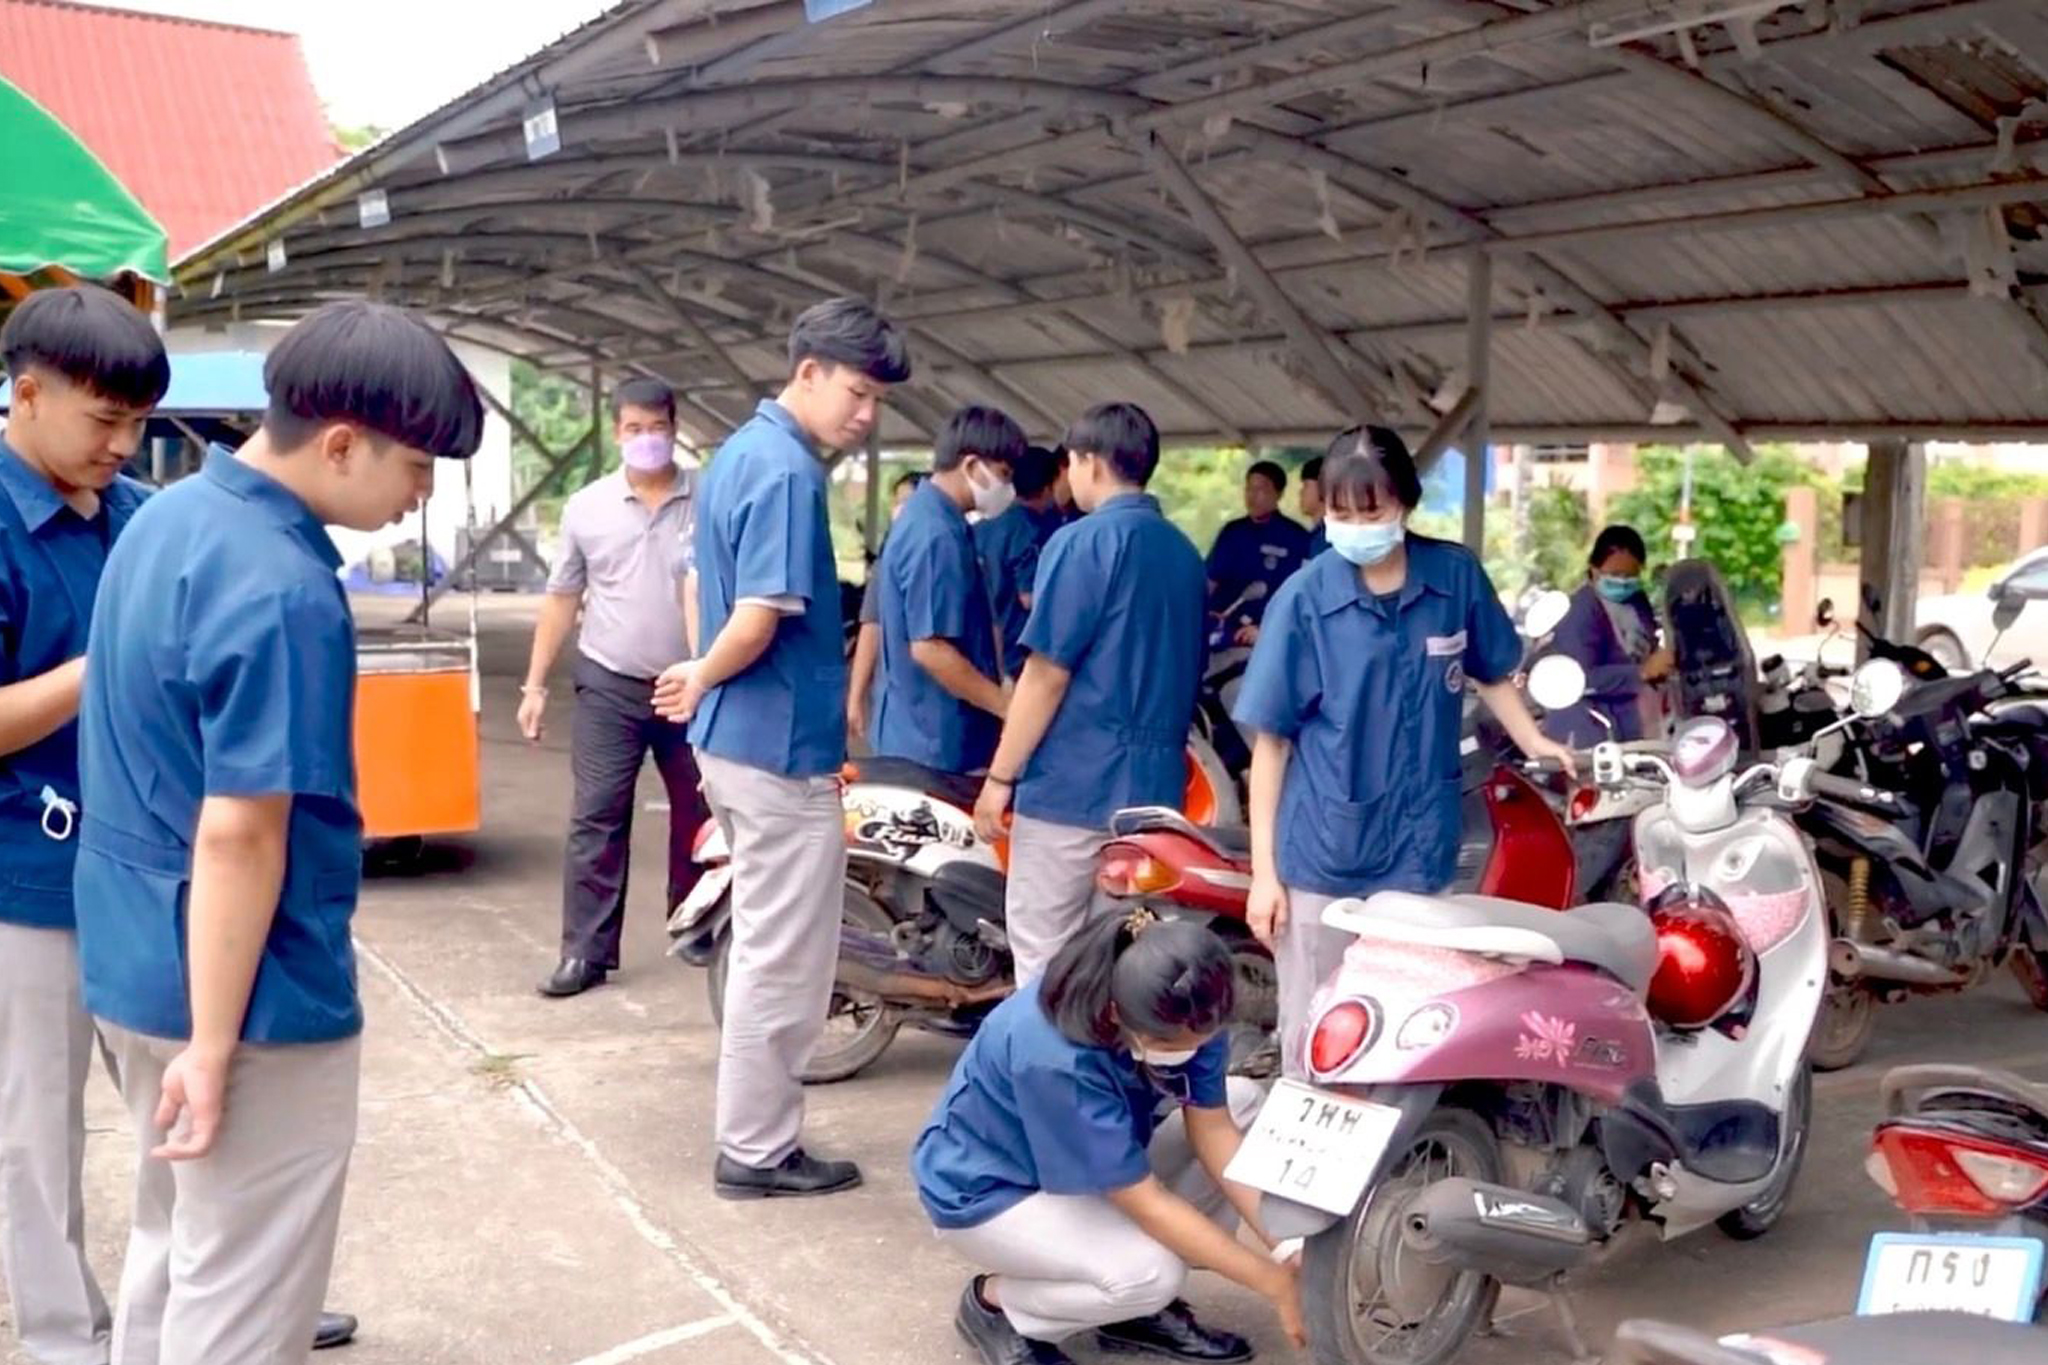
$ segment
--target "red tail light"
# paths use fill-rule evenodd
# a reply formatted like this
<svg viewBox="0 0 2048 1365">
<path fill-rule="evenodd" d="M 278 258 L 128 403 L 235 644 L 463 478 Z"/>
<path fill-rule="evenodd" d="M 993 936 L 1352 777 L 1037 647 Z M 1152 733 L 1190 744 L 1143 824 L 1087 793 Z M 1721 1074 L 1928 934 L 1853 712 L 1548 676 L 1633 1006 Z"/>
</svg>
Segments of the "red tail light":
<svg viewBox="0 0 2048 1365">
<path fill-rule="evenodd" d="M 1575 788 L 1571 796 L 1568 808 L 1568 818 L 1574 821 L 1581 821 L 1588 817 L 1600 803 L 1601 795 L 1597 788 L 1589 786 Z"/>
<path fill-rule="evenodd" d="M 1115 897 L 1128 897 L 1168 892 L 1179 886 L 1180 874 L 1169 865 L 1139 849 L 1126 845 L 1110 845 L 1102 855 L 1096 878 L 1098 887 L 1106 894 Z"/>
<path fill-rule="evenodd" d="M 1314 1026 L 1309 1049 L 1311 1070 L 1317 1075 L 1328 1075 L 1343 1068 L 1370 1046 L 1377 1029 L 1377 1013 L 1368 1002 L 1352 999 L 1340 1001 L 1324 1011 Z"/>
<path fill-rule="evenodd" d="M 1879 1127 L 1867 1165 L 1869 1174 L 1903 1211 L 1918 1215 L 1955 1215 L 1997 1217 L 2032 1205 L 2048 1193 L 2048 1158 L 2001 1144 L 1904 1125 L 1892 1124 Z"/>
</svg>

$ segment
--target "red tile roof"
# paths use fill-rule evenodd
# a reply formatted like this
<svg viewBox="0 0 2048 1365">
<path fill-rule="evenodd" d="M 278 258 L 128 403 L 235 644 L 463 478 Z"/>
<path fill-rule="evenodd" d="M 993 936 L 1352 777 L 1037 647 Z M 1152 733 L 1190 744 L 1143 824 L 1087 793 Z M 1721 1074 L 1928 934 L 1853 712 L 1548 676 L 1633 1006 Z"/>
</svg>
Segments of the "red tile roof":
<svg viewBox="0 0 2048 1365">
<path fill-rule="evenodd" d="M 339 155 L 295 34 L 49 0 L 0 0 L 0 73 L 51 111 L 108 165 L 166 228 L 173 260 L 335 163 Z"/>
</svg>

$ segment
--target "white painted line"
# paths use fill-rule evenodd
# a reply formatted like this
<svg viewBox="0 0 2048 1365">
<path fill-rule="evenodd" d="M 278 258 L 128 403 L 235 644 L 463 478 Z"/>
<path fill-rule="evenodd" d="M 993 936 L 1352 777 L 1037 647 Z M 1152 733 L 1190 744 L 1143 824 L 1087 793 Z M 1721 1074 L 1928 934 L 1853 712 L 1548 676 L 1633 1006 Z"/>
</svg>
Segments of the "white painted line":
<svg viewBox="0 0 2048 1365">
<path fill-rule="evenodd" d="M 642 1239 L 669 1258 L 690 1282 L 725 1311 L 724 1316 L 749 1332 L 781 1365 L 834 1365 L 830 1358 L 792 1340 L 747 1307 L 693 1253 L 657 1223 L 622 1171 L 601 1152 L 593 1140 L 556 1108 L 543 1089 L 533 1080 L 522 1076 L 512 1080 L 507 1089 L 590 1164 L 615 1203 Z M 357 953 L 397 988 L 443 1034 L 461 1048 L 483 1058 L 497 1055 L 456 1013 L 439 1003 L 385 956 L 359 938 L 354 941 Z"/>
<path fill-rule="evenodd" d="M 579 1361 L 574 1365 L 619 1365 L 673 1345 L 685 1342 L 732 1325 L 735 1320 L 729 1313 L 650 1334 Z"/>
</svg>

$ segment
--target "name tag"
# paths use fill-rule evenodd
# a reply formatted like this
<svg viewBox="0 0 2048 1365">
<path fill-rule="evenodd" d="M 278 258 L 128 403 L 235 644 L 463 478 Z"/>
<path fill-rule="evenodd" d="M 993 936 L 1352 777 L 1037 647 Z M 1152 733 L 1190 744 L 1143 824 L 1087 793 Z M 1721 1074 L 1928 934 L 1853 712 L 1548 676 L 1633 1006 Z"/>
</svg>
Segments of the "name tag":
<svg viewBox="0 0 2048 1365">
<path fill-rule="evenodd" d="M 1467 647 L 1467 634 L 1463 630 L 1447 636 L 1431 636 L 1426 638 L 1426 654 L 1430 657 L 1453 657 L 1462 655 Z"/>
</svg>

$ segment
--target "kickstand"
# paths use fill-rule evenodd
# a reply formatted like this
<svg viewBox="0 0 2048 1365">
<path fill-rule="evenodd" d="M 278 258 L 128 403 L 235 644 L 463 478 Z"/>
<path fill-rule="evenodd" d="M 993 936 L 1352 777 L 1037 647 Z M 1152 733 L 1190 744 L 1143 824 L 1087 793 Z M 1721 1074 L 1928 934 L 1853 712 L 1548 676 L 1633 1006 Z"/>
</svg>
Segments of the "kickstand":
<svg viewBox="0 0 2048 1365">
<path fill-rule="evenodd" d="M 1588 1350 L 1579 1326 L 1576 1313 L 1560 1276 L 1552 1279 L 1547 1286 L 1551 1304 L 1556 1312 L 1567 1346 L 1575 1365 L 1596 1365 L 1596 1359 Z"/>
</svg>

